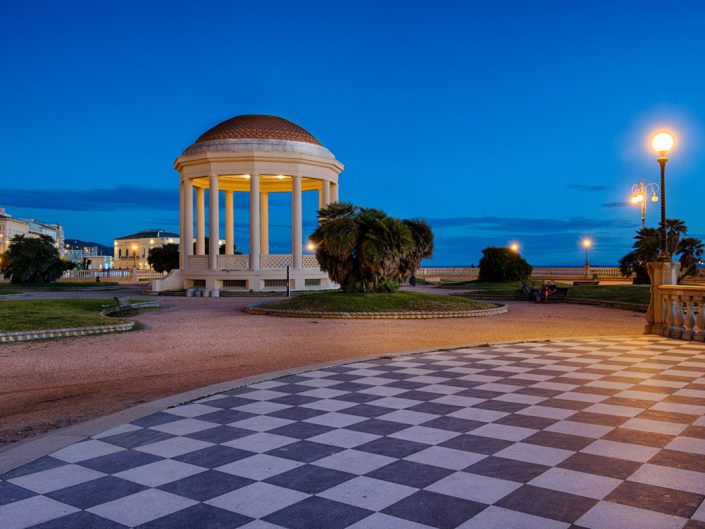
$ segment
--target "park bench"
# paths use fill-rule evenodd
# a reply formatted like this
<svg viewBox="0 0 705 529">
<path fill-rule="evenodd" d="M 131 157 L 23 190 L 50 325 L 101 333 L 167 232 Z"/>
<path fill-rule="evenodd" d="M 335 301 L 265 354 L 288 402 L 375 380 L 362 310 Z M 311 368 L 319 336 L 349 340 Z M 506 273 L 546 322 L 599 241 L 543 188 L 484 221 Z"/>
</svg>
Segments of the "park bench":
<svg viewBox="0 0 705 529">
<path fill-rule="evenodd" d="M 117 304 L 117 307 L 121 310 L 127 309 L 132 307 L 132 303 L 130 302 L 129 298 L 125 297 L 113 297 Z"/>
</svg>

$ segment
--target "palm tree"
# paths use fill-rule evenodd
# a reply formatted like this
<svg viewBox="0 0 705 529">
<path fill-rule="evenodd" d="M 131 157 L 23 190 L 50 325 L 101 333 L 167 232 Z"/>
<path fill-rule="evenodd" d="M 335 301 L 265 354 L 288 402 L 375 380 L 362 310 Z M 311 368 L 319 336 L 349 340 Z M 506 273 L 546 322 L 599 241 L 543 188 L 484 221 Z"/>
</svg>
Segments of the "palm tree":
<svg viewBox="0 0 705 529">
<path fill-rule="evenodd" d="M 623 275 L 627 276 L 634 275 L 634 284 L 648 284 L 650 281 L 647 270 L 647 263 L 658 259 L 661 247 L 660 230 L 653 228 L 643 228 L 637 232 L 633 246 L 633 250 L 623 257 L 620 261 L 620 269 Z M 700 240 L 692 237 L 680 238 L 687 233 L 687 225 L 679 219 L 666 219 L 667 239 L 667 249 L 672 256 L 680 256 L 681 269 L 679 273 L 679 280 L 686 276 L 697 272 L 698 261 L 702 258 L 705 248 Z"/>
<path fill-rule="evenodd" d="M 698 264 L 702 259 L 705 252 L 705 245 L 699 239 L 691 237 L 681 239 L 679 242 L 678 251 L 680 257 L 681 269 L 679 273 L 679 280 L 689 275 L 696 275 L 698 271 Z"/>
<path fill-rule="evenodd" d="M 375 292 L 395 290 L 399 283 L 407 280 L 424 257 L 430 256 L 433 249 L 433 233 L 423 220 L 400 221 L 377 209 L 357 207 L 349 203 L 335 203 L 319 211 L 320 223 L 310 238 L 317 245 L 316 256 L 322 270 L 327 271 L 332 280 L 338 282 L 345 292 Z"/>
</svg>

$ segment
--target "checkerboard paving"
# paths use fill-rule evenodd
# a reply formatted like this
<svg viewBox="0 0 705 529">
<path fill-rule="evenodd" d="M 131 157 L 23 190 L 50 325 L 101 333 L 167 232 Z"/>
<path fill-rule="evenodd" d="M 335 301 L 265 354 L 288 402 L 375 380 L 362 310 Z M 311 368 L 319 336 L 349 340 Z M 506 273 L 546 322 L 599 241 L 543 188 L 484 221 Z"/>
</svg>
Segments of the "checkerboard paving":
<svg viewBox="0 0 705 529">
<path fill-rule="evenodd" d="M 604 529 L 704 529 L 705 520 L 705 346 L 650 336 L 540 342 L 449 350 L 330 367 L 243 387 L 135 420 L 58 451 L 0 477 L 0 526 L 4 529 L 105 528 L 388 529 L 544 529 L 577 528 Z"/>
</svg>

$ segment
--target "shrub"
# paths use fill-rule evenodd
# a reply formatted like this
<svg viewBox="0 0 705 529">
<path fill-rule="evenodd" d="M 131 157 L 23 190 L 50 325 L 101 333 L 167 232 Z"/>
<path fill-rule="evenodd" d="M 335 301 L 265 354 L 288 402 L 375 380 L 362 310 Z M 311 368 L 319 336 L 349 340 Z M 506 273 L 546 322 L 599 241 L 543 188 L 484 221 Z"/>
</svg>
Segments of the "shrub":
<svg viewBox="0 0 705 529">
<path fill-rule="evenodd" d="M 0 273 L 10 279 L 12 283 L 50 283 L 59 279 L 65 271 L 75 268 L 75 264 L 61 258 L 52 238 L 45 235 L 36 238 L 17 235 L 12 238 L 8 249 L 2 256 L 2 263 L 0 267 Z"/>
<path fill-rule="evenodd" d="M 479 280 L 484 281 L 497 282 L 516 281 L 529 277 L 532 271 L 532 266 L 517 253 L 507 248 L 501 247 L 488 247 L 483 250 L 483 256 L 479 264 L 480 269 L 479 274 Z"/>
<path fill-rule="evenodd" d="M 161 273 L 170 271 L 173 269 L 179 268 L 179 245 L 171 242 L 160 247 L 156 247 L 149 250 L 148 259 L 147 259 L 150 266 L 156 271 Z"/>
</svg>

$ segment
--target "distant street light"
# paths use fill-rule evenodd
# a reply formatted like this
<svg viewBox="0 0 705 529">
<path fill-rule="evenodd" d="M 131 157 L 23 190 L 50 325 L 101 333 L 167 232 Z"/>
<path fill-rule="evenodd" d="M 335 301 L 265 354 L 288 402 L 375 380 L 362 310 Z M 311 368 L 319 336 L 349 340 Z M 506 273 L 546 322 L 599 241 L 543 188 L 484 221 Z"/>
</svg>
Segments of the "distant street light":
<svg viewBox="0 0 705 529">
<path fill-rule="evenodd" d="M 310 252 L 316 251 L 315 250 L 316 246 L 313 242 L 309 241 L 306 245 L 306 249 Z"/>
<path fill-rule="evenodd" d="M 585 266 L 584 264 L 586 278 L 588 278 L 590 274 L 589 273 L 590 268 L 589 261 L 589 250 L 592 245 L 592 241 L 591 240 L 586 238 L 587 239 L 583 239 L 582 244 L 585 249 Z"/>
<path fill-rule="evenodd" d="M 666 199 L 665 176 L 665 170 L 668 159 L 667 155 L 672 149 L 674 144 L 674 140 L 672 135 L 666 132 L 662 132 L 655 135 L 652 139 L 652 147 L 659 155 L 658 162 L 660 166 L 660 170 L 661 182 L 660 186 L 661 198 L 661 222 L 660 231 L 661 245 L 659 261 L 671 261 L 671 257 L 668 251 L 667 243 L 666 224 Z"/>
<path fill-rule="evenodd" d="M 131 248 L 132 248 L 133 254 L 133 268 L 136 268 L 136 254 L 137 248 L 138 248 L 136 244 L 133 244 Z"/>
<path fill-rule="evenodd" d="M 645 227 L 647 199 L 647 195 L 651 194 L 650 200 L 655 203 L 659 201 L 658 195 L 657 195 L 659 188 L 658 184 L 654 183 L 645 184 L 644 178 L 642 178 L 640 182 L 632 186 L 631 204 L 641 206 L 641 213 L 642 231 Z"/>
<path fill-rule="evenodd" d="M 520 248 L 519 244 L 517 243 L 512 243 L 510 246 L 510 248 L 513 252 L 518 253 Z"/>
</svg>

